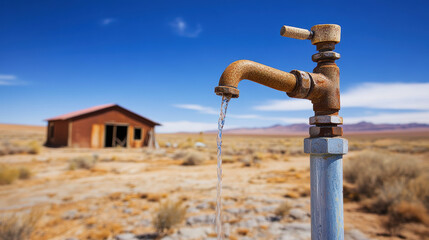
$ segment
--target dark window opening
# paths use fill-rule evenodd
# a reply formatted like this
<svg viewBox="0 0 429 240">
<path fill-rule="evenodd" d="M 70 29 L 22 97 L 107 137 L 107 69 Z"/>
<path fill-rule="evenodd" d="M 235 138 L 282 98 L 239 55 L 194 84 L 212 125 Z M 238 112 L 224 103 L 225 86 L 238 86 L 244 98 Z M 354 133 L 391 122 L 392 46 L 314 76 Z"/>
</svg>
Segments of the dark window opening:
<svg viewBox="0 0 429 240">
<path fill-rule="evenodd" d="M 135 128 L 134 131 L 134 140 L 141 140 L 142 138 L 141 134 L 142 132 L 141 128 Z"/>
</svg>

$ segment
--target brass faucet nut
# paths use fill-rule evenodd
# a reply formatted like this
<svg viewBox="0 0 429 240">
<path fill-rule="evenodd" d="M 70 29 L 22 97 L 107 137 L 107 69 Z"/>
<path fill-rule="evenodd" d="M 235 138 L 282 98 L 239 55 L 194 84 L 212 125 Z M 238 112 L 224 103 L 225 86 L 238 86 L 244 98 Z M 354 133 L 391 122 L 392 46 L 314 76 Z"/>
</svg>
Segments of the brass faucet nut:
<svg viewBox="0 0 429 240">
<path fill-rule="evenodd" d="M 325 60 L 337 60 L 341 58 L 340 54 L 332 51 L 323 51 L 325 52 L 320 52 L 313 55 L 312 56 L 312 60 L 313 62 L 317 62 Z"/>
<path fill-rule="evenodd" d="M 311 28 L 311 31 L 314 33 L 311 39 L 311 44 L 315 45 L 322 42 L 332 42 L 339 43 L 341 39 L 341 28 L 339 25 L 333 24 L 322 24 L 320 25 L 316 25 Z"/>
<path fill-rule="evenodd" d="M 334 137 L 341 136 L 343 135 L 343 131 L 342 127 L 334 126 L 312 126 L 311 128 L 310 126 L 309 133 L 311 138 L 324 137 Z"/>
<path fill-rule="evenodd" d="M 306 72 L 298 70 L 293 70 L 289 73 L 295 74 L 297 81 L 295 89 L 291 92 L 286 94 L 290 97 L 299 98 L 306 98 L 308 95 L 313 85 L 313 81 L 310 74 Z"/>
<path fill-rule="evenodd" d="M 312 125 L 325 125 L 330 124 L 335 125 L 339 125 L 343 124 L 343 118 L 337 115 L 321 115 L 317 116 L 314 116 L 309 118 L 309 124 Z"/>
<path fill-rule="evenodd" d="M 239 90 L 237 88 L 228 86 L 217 86 L 219 87 L 215 87 L 215 91 L 216 95 L 223 96 L 228 96 L 232 98 L 238 98 L 239 96 Z"/>
</svg>

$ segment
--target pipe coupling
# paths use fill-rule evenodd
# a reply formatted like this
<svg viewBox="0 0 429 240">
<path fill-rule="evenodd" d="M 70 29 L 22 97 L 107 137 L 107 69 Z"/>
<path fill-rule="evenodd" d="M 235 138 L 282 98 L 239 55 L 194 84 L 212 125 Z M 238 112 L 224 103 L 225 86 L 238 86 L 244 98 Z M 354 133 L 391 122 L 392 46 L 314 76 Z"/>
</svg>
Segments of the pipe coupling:
<svg viewBox="0 0 429 240">
<path fill-rule="evenodd" d="M 302 71 L 298 70 L 292 70 L 290 73 L 295 75 L 297 80 L 295 89 L 291 92 L 286 94 L 290 97 L 297 98 L 306 98 L 309 94 L 314 85 L 314 82 L 310 74 L 307 72 Z"/>
</svg>

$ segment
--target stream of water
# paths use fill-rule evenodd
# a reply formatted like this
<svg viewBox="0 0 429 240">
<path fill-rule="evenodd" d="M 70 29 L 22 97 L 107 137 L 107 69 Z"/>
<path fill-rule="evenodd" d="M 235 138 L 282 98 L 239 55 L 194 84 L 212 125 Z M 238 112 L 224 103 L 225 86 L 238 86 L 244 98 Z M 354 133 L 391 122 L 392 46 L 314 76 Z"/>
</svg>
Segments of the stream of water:
<svg viewBox="0 0 429 240">
<path fill-rule="evenodd" d="M 217 237 L 218 240 L 223 240 L 222 221 L 222 203 L 221 199 L 222 189 L 222 157 L 221 155 L 222 151 L 221 146 L 222 148 L 222 131 L 224 126 L 225 120 L 228 104 L 231 98 L 227 96 L 222 96 L 222 100 L 219 119 L 218 122 L 217 148 L 217 178 L 218 180 L 217 185 L 216 208 L 215 222 Z"/>
</svg>

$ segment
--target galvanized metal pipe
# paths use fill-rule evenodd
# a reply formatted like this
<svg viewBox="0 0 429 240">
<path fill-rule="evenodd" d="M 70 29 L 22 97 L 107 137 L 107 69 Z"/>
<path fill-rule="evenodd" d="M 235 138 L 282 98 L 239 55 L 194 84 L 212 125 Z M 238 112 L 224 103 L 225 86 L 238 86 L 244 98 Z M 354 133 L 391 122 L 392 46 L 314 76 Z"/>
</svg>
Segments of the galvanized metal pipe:
<svg viewBox="0 0 429 240">
<path fill-rule="evenodd" d="M 312 220 L 311 224 L 312 238 L 313 240 L 332 239 L 344 239 L 343 213 L 342 180 L 342 155 L 312 155 L 310 157 L 311 185 L 311 212 Z"/>
<path fill-rule="evenodd" d="M 343 170 L 342 157 L 347 151 L 347 140 L 340 138 L 306 138 L 304 144 L 305 152 L 310 154 L 311 190 L 311 232 L 312 240 L 331 240 L 335 239 L 340 240 L 344 239 L 343 197 Z"/>
</svg>

